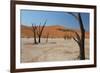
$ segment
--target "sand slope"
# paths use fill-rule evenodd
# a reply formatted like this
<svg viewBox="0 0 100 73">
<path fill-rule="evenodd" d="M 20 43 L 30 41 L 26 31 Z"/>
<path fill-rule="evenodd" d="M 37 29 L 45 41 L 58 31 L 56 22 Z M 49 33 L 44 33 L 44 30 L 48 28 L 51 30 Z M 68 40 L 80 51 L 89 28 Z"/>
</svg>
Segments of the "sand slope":
<svg viewBox="0 0 100 73">
<path fill-rule="evenodd" d="M 74 30 L 67 28 L 66 28 L 62 26 L 54 25 L 56 26 L 45 26 L 44 31 L 43 29 L 42 37 L 46 37 L 47 35 L 48 34 L 49 34 L 49 38 L 63 38 L 64 36 L 71 37 L 75 36 L 76 35 L 72 32 L 74 31 L 78 33 L 80 36 L 80 32 L 81 31 L 77 30 L 72 29 Z M 26 37 L 27 38 L 31 37 L 32 38 L 34 34 L 33 35 L 32 28 L 33 27 L 29 27 L 27 26 L 21 25 L 21 37 Z M 85 32 L 85 37 L 88 38 L 89 38 L 89 32 Z M 59 29 L 66 29 L 66 31 L 62 31 Z"/>
</svg>

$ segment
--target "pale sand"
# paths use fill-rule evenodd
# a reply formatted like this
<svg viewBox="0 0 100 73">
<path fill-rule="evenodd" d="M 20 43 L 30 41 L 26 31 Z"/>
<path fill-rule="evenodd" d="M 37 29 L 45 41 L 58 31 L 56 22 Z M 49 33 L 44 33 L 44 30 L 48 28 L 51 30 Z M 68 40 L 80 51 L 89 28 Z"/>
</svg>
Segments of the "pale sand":
<svg viewBox="0 0 100 73">
<path fill-rule="evenodd" d="M 36 45 L 32 43 L 34 42 L 33 38 L 22 38 L 21 41 L 21 62 L 41 62 L 45 61 L 43 62 L 48 61 L 60 61 L 75 60 L 79 60 L 79 48 L 76 42 L 72 39 L 68 39 L 64 40 L 63 38 L 58 38 L 50 39 L 50 37 L 48 41 L 46 44 L 46 39 L 44 38 L 42 38 L 41 43 Z M 89 39 L 86 39 L 85 42 L 85 55 L 86 59 L 89 59 Z"/>
</svg>

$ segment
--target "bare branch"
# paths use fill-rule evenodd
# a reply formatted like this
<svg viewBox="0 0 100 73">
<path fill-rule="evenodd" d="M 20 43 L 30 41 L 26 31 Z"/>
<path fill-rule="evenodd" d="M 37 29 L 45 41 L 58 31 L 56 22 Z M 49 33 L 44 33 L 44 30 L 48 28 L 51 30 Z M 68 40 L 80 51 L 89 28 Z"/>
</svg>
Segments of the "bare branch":
<svg viewBox="0 0 100 73">
<path fill-rule="evenodd" d="M 78 33 L 76 31 L 75 33 L 76 37 L 80 42 L 81 39 Z"/>
<path fill-rule="evenodd" d="M 47 44 L 48 41 L 49 33 L 47 33 L 46 39 L 47 37 L 46 42 Z"/>
<path fill-rule="evenodd" d="M 79 14 L 78 12 L 79 21 L 81 32 L 85 32 L 84 26 L 83 23 L 81 16 L 80 12 Z"/>
<path fill-rule="evenodd" d="M 80 18 L 76 15 L 70 12 L 67 13 L 70 14 L 76 18 L 78 21 L 79 19 Z"/>
<path fill-rule="evenodd" d="M 74 37 L 73 38 L 78 44 L 78 40 Z"/>
<path fill-rule="evenodd" d="M 41 29 L 40 34 L 41 35 L 44 28 L 47 21 L 48 20 L 46 20 L 43 25 Z"/>
<path fill-rule="evenodd" d="M 35 28 L 32 23 L 32 29 L 35 30 Z"/>
<path fill-rule="evenodd" d="M 39 30 L 40 33 L 41 27 L 41 22 L 38 28 Z"/>
<path fill-rule="evenodd" d="M 73 38 L 78 44 L 80 47 L 80 41 L 74 37 Z"/>
<path fill-rule="evenodd" d="M 40 24 L 38 27 L 37 25 L 37 35 L 39 36 L 41 26 L 40 28 Z"/>
<path fill-rule="evenodd" d="M 32 23 L 32 29 L 34 30 L 32 30 L 34 34 L 34 44 L 37 44 L 36 38 L 36 34 L 37 26 L 35 25 L 34 27 Z"/>
<path fill-rule="evenodd" d="M 40 22 L 40 26 L 39 24 L 37 31 L 38 29 L 37 34 L 39 39 L 38 42 L 40 43 L 41 38 L 43 30 L 47 21 L 48 20 L 46 20 L 43 25 L 42 27 Z"/>
</svg>

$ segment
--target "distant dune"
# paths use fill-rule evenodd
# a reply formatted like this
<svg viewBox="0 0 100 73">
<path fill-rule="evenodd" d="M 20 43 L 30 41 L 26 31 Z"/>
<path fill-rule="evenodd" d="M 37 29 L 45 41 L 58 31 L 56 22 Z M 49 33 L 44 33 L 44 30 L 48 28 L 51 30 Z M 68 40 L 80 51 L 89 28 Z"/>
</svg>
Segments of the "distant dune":
<svg viewBox="0 0 100 73">
<path fill-rule="evenodd" d="M 45 26 L 44 30 L 43 31 L 42 37 L 44 38 L 47 37 L 47 33 L 50 39 L 51 38 L 65 38 L 63 37 L 71 38 L 76 35 L 75 34 L 74 32 L 78 32 L 76 33 L 80 34 L 80 31 L 79 30 L 67 29 L 62 26 L 58 26 L 56 25 L 54 26 Z M 32 31 L 32 27 L 21 25 L 21 37 L 26 37 L 29 38 L 34 36 L 32 35 L 34 35 Z M 89 32 L 85 32 L 85 37 L 88 38 L 89 38 Z"/>
</svg>

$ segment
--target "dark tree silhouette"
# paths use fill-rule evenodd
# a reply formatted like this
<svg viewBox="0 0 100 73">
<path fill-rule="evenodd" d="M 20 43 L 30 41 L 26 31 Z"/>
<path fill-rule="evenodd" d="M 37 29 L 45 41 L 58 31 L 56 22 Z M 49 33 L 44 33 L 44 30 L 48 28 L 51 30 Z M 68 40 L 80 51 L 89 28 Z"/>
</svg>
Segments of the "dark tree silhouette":
<svg viewBox="0 0 100 73">
<path fill-rule="evenodd" d="M 81 32 L 81 44 L 80 42 L 81 46 L 80 55 L 81 53 L 80 58 L 82 60 L 86 59 L 85 58 L 85 46 L 84 48 L 85 44 L 84 45 L 85 41 L 85 31 L 82 20 L 80 12 L 79 14 L 78 12 L 80 26 Z"/>
<path fill-rule="evenodd" d="M 46 40 L 46 44 L 48 41 L 49 33 L 47 33 Z"/>
<path fill-rule="evenodd" d="M 65 33 L 64 38 L 65 41 L 67 37 Z"/>
<path fill-rule="evenodd" d="M 38 43 L 42 42 L 41 41 L 42 32 L 43 32 L 45 25 L 47 21 L 48 20 L 46 20 L 43 25 L 42 27 L 40 22 L 40 26 L 39 24 L 37 31 L 38 39 Z"/>
<path fill-rule="evenodd" d="M 73 13 L 68 13 L 75 17 L 78 21 L 80 25 L 81 35 L 80 37 L 79 34 L 76 32 L 75 31 L 76 37 L 77 38 L 73 37 L 73 38 L 77 43 L 79 45 L 80 51 L 80 60 L 84 60 L 85 58 L 85 46 L 84 48 L 85 44 L 84 45 L 85 41 L 85 31 L 84 26 L 81 15 L 80 13 L 77 13 L 77 15 Z"/>
<path fill-rule="evenodd" d="M 34 34 L 34 44 L 37 44 L 36 35 L 37 26 L 35 25 L 34 27 L 32 23 L 32 30 Z"/>
</svg>

